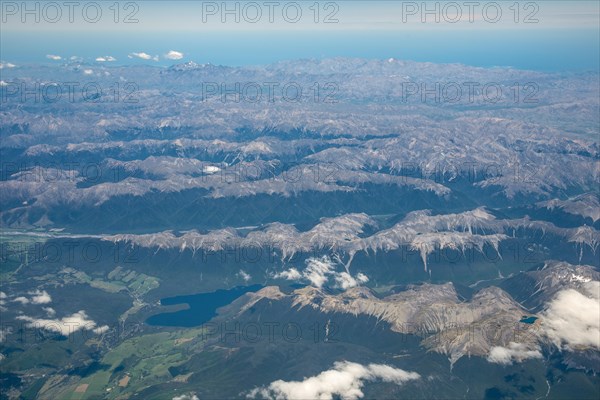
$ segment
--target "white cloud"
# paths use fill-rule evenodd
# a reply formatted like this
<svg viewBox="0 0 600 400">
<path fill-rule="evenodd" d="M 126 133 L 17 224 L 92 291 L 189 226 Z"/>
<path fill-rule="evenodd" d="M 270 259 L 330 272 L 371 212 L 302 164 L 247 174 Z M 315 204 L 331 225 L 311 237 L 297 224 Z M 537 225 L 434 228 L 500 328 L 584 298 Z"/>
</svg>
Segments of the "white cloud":
<svg viewBox="0 0 600 400">
<path fill-rule="evenodd" d="M 29 304 L 30 300 L 28 298 L 21 296 L 14 299 L 13 300 L 14 302 L 18 302 L 24 305 L 27 304 Z"/>
<path fill-rule="evenodd" d="M 362 283 L 365 283 L 369 281 L 369 278 L 365 275 L 361 273 L 357 274 L 356 278 L 345 272 L 333 275 L 336 283 L 334 287 L 344 290 L 354 287 L 358 286 Z"/>
<path fill-rule="evenodd" d="M 9 297 L 4 292 L 0 291 L 0 311 L 7 311 L 7 308 L 4 306 L 7 304 L 7 300 L 5 300 Z M 1 335 L 1 331 L 0 333 Z"/>
<path fill-rule="evenodd" d="M 82 72 L 86 75 L 90 75 L 93 74 L 93 70 L 91 69 L 86 69 Z"/>
<path fill-rule="evenodd" d="M 302 274 L 295 268 L 291 268 L 289 269 L 281 272 L 274 275 L 273 277 L 277 279 L 279 279 L 294 280 L 294 281 L 302 279 Z"/>
<path fill-rule="evenodd" d="M 33 292 L 28 293 L 33 296 L 31 299 L 31 303 L 34 304 L 47 304 L 51 302 L 52 300 L 50 295 L 44 290 L 44 291 L 37 290 Z"/>
<path fill-rule="evenodd" d="M 56 315 L 56 311 L 53 308 L 49 307 L 43 307 L 43 309 L 47 314 L 50 317 L 54 317 Z"/>
<path fill-rule="evenodd" d="M 320 288 L 332 277 L 334 282 L 333 287 L 344 290 L 360 285 L 360 284 L 368 282 L 369 278 L 361 272 L 354 277 L 347 272 L 335 272 L 335 264 L 327 255 L 320 258 L 310 258 L 306 260 L 307 267 L 301 272 L 294 268 L 289 269 L 273 275 L 274 278 L 281 278 L 294 281 L 307 280 L 315 287 Z"/>
<path fill-rule="evenodd" d="M 9 84 L 5 82 L 6 81 L 0 80 L 0 86 L 6 86 Z"/>
<path fill-rule="evenodd" d="M 58 61 L 62 59 L 62 57 L 57 55 L 48 54 L 47 56 L 46 54 L 46 58 L 56 61 Z"/>
<path fill-rule="evenodd" d="M 14 302 L 18 302 L 24 305 L 27 304 L 47 304 L 52 301 L 51 296 L 45 291 L 38 290 L 27 293 L 33 297 L 29 298 L 22 296 L 17 297 L 12 300 Z"/>
<path fill-rule="evenodd" d="M 165 58 L 172 60 L 179 60 L 183 58 L 184 56 L 184 54 L 180 52 L 172 50 L 165 55 Z"/>
<path fill-rule="evenodd" d="M 130 54 L 129 53 L 128 58 L 137 58 L 145 60 L 150 60 L 157 61 L 159 60 L 158 56 L 152 56 L 144 52 L 134 52 Z"/>
<path fill-rule="evenodd" d="M 328 278 L 325 276 L 333 273 L 334 265 L 332 261 L 327 257 L 325 256 L 319 259 L 317 258 L 309 258 L 307 261 L 307 266 L 303 273 L 304 278 L 308 279 L 314 287 L 320 288 L 324 285 Z"/>
<path fill-rule="evenodd" d="M 527 346 L 521 343 L 510 342 L 508 347 L 496 346 L 491 348 L 487 360 L 492 363 L 507 365 L 511 365 L 513 362 L 521 362 L 526 359 L 535 358 L 542 358 L 542 355 L 538 347 L 532 350 L 527 348 Z"/>
<path fill-rule="evenodd" d="M 333 369 L 322 372 L 315 376 L 306 378 L 302 381 L 292 381 L 288 382 L 281 380 L 274 381 L 265 388 L 255 388 L 248 394 L 247 398 L 288 399 L 315 399 L 328 400 L 338 396 L 345 400 L 361 399 L 364 395 L 362 391 L 365 381 L 372 381 L 379 380 L 394 383 L 399 385 L 411 380 L 416 380 L 420 378 L 419 373 L 409 372 L 386 365 L 378 364 L 370 364 L 366 366 L 356 363 L 343 361 L 335 363 Z"/>
<path fill-rule="evenodd" d="M 581 347 L 594 347 L 600 350 L 600 281 L 590 281 L 582 285 L 582 293 L 573 289 L 561 290 L 549 304 L 546 310 L 542 314 L 543 318 L 543 332 L 558 347 L 572 350 Z"/>
<path fill-rule="evenodd" d="M 240 270 L 237 275 L 238 276 L 242 278 L 245 282 L 247 282 L 251 280 L 251 275 L 242 270 Z"/>
<path fill-rule="evenodd" d="M 93 329 L 93 332 L 96 334 L 102 334 L 108 331 L 109 329 L 110 328 L 106 325 L 103 325 L 103 326 Z"/>
<path fill-rule="evenodd" d="M 142 59 L 148 60 L 152 58 L 149 54 L 143 52 L 135 53 L 136 52 L 132 53 L 131 52 L 130 56 L 135 57 Z"/>
<path fill-rule="evenodd" d="M 173 399 L 171 400 L 199 400 L 198 396 L 197 396 L 194 394 L 189 395 L 185 394 L 183 395 L 173 397 Z"/>
<path fill-rule="evenodd" d="M 0 343 L 4 342 L 6 340 L 6 336 L 12 333 L 12 328 L 8 327 L 6 328 L 0 328 Z"/>
<path fill-rule="evenodd" d="M 16 65 L 11 63 L 8 63 L 0 62 L 0 69 L 8 68 L 12 68 L 16 67 Z"/>
<path fill-rule="evenodd" d="M 29 322 L 26 326 L 33 328 L 37 328 L 55 332 L 60 334 L 66 336 L 79 330 L 91 330 L 97 333 L 108 330 L 108 326 L 97 327 L 97 323 L 89 319 L 85 311 L 81 310 L 71 315 L 58 319 L 38 319 L 25 316 L 18 316 L 17 319 Z"/>
<path fill-rule="evenodd" d="M 95 61 L 100 62 L 113 62 L 117 59 L 111 56 L 101 56 L 96 58 Z"/>
</svg>

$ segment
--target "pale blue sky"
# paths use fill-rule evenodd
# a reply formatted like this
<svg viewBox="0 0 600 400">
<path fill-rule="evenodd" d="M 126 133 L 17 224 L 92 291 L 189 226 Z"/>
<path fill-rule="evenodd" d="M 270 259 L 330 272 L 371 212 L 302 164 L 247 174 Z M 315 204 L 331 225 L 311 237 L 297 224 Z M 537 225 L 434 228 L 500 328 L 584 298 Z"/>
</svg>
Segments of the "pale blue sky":
<svg viewBox="0 0 600 400">
<path fill-rule="evenodd" d="M 598 69 L 600 1 L 522 1 L 514 8 L 515 1 L 481 2 L 471 10 L 459 0 L 460 10 L 445 1 L 427 3 L 399 1 L 302 1 L 296 2 L 280 1 L 270 9 L 263 0 L 255 2 L 259 7 L 243 1 L 238 3 L 238 12 L 224 13 L 222 2 L 182 1 L 155 1 L 120 2 L 117 14 L 113 0 L 99 1 L 101 17 L 94 7 L 89 7 L 84 15 L 83 5 L 73 9 L 71 22 L 68 8 L 61 6 L 59 17 L 56 9 L 42 2 L 36 11 L 35 2 L 27 2 L 28 14 L 24 13 L 22 1 L 2 2 L 1 59 L 5 62 L 18 63 L 53 62 L 48 55 L 58 56 L 54 62 L 61 62 L 75 56 L 91 63 L 100 57 L 114 57 L 119 64 L 142 63 L 165 65 L 181 61 L 209 62 L 236 65 L 269 63 L 280 59 L 342 56 L 409 59 L 437 62 L 459 62 L 480 66 L 507 65 L 523 68 L 555 70 L 566 69 Z M 170 50 L 184 54 L 180 60 L 166 57 Z M 235 10 L 235 2 L 227 2 L 228 10 Z M 424 9 L 435 10 L 438 3 L 437 13 L 424 13 Z M 127 16 L 136 23 L 125 23 Z"/>
</svg>

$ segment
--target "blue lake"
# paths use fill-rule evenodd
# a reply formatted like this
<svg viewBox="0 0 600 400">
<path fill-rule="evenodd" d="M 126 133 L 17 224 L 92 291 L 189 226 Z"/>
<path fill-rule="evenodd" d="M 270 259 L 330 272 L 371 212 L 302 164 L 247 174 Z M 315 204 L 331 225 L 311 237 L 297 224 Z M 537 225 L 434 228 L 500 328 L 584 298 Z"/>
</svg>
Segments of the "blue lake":
<svg viewBox="0 0 600 400">
<path fill-rule="evenodd" d="M 519 322 L 525 323 L 528 324 L 533 324 L 538 318 L 533 316 L 527 317 L 528 316 L 523 316 L 521 320 Z"/>
<path fill-rule="evenodd" d="M 258 285 L 251 286 L 242 286 L 224 290 L 218 290 L 214 292 L 189 295 L 178 296 L 161 299 L 161 305 L 168 306 L 172 305 L 185 304 L 189 305 L 188 309 L 172 312 L 163 313 L 151 316 L 146 321 L 147 324 L 155 326 L 166 326 L 189 327 L 199 326 L 216 316 L 216 310 L 221 307 L 229 304 L 234 300 L 248 292 L 256 292 L 264 286 Z"/>
</svg>

